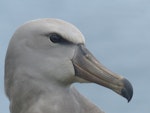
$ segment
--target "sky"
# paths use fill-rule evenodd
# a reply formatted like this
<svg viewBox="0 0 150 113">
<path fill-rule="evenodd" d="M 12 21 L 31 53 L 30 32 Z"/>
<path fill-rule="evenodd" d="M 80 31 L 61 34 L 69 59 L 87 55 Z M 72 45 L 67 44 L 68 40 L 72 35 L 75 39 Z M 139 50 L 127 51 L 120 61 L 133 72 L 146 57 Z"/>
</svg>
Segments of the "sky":
<svg viewBox="0 0 150 113">
<path fill-rule="evenodd" d="M 4 88 L 4 61 L 7 48 L 12 35 L 19 26 L 28 21 L 41 18 L 57 18 L 62 19 L 71 23 L 75 25 L 84 34 L 86 41 L 86 46 L 95 56 L 101 63 L 114 72 L 124 76 L 126 78 L 132 83 L 134 91 L 133 97 L 130 103 L 129 103 L 123 98 L 117 94 L 110 90 L 101 86 L 94 84 L 74 84 L 79 91 L 91 101 L 97 105 L 100 108 L 107 113 L 142 113 L 149 113 L 150 111 L 149 104 L 150 106 L 150 81 L 150 68 L 150 50 L 149 52 L 150 44 L 150 0 L 96 0 L 92 1 L 82 0 L 37 0 L 39 1 L 32 0 L 28 0 L 24 1 L 16 0 L 11 1 L 5 0 L 0 0 L 0 12 L 1 16 L 0 21 L 0 67 L 1 71 L 0 76 L 0 107 L 1 105 L 0 113 L 9 113 L 9 101 L 5 95 Z"/>
</svg>

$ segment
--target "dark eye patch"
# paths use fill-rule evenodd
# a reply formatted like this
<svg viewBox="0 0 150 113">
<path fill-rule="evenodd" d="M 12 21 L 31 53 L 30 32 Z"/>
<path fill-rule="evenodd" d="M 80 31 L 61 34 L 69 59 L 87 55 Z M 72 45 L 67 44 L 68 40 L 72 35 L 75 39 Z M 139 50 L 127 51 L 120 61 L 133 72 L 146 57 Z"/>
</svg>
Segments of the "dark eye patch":
<svg viewBox="0 0 150 113">
<path fill-rule="evenodd" d="M 70 44 L 71 42 L 65 39 L 60 35 L 56 33 L 51 33 L 49 36 L 50 41 L 54 43 L 66 43 Z"/>
<path fill-rule="evenodd" d="M 50 42 L 51 41 L 54 43 L 59 43 L 64 41 L 64 39 L 59 35 L 55 33 L 53 33 L 49 35 Z"/>
</svg>

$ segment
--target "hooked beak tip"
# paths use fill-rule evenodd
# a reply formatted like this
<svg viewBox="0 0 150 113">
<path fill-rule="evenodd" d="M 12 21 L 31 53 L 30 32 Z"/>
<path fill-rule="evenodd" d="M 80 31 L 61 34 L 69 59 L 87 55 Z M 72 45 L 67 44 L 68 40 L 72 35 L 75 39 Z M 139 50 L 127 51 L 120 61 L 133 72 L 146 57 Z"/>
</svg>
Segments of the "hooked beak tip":
<svg viewBox="0 0 150 113">
<path fill-rule="evenodd" d="M 124 87 L 121 91 L 121 95 L 127 99 L 128 101 L 129 103 L 131 99 L 132 99 L 133 93 L 133 88 L 131 84 L 128 80 L 124 78 L 123 80 L 124 86 Z"/>
</svg>

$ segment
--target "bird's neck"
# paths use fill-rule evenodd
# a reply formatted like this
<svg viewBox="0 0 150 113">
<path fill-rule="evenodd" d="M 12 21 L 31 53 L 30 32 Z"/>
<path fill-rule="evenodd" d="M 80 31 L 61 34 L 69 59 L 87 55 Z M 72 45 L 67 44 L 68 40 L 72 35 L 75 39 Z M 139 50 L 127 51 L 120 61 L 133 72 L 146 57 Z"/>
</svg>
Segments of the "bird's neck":
<svg viewBox="0 0 150 113">
<path fill-rule="evenodd" d="M 42 91 L 41 91 L 39 95 L 32 95 L 35 96 L 39 96 L 37 97 L 36 97 L 34 102 L 32 102 L 32 105 L 29 110 L 29 113 L 31 112 L 42 113 L 72 113 L 73 110 L 74 112 L 75 113 L 80 113 L 79 111 L 81 106 L 80 105 L 76 98 L 76 97 L 73 92 L 71 86 L 64 87 L 60 87 L 56 85 L 51 84 L 51 87 L 49 84 L 49 87 L 41 88 Z M 30 101 L 29 102 L 30 104 Z"/>
<path fill-rule="evenodd" d="M 14 98 L 17 100 L 14 100 L 13 99 L 11 109 L 12 107 L 13 111 L 12 113 L 93 113 L 92 110 L 95 109 L 99 110 L 98 109 L 96 106 L 91 103 L 81 95 L 80 94 L 77 90 L 70 85 L 61 85 L 61 87 L 58 83 L 57 86 L 55 83 L 43 81 L 41 80 L 39 81 L 37 80 L 30 82 L 29 78 L 28 81 L 29 82 L 22 84 L 23 86 L 21 90 L 21 85 L 19 86 L 20 92 L 15 96 L 18 96 Z M 95 112 L 98 113 L 102 113 L 100 112 Z M 32 87 L 27 87 L 30 86 Z"/>
</svg>

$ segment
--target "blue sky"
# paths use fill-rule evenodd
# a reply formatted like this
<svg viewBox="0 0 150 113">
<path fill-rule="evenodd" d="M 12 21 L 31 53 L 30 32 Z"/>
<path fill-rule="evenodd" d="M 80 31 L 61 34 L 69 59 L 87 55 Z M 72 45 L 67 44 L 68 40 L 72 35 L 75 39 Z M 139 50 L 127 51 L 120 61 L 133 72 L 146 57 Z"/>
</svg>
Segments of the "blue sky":
<svg viewBox="0 0 150 113">
<path fill-rule="evenodd" d="M 10 1 L 6 0 L 4 1 L 0 1 L 0 12 L 1 16 L 0 21 L 0 67 L 1 71 L 0 76 L 0 103 L 1 109 L 0 113 L 9 113 L 9 104 L 8 100 L 5 95 L 4 90 L 4 60 L 7 47 L 10 39 L 13 34 L 17 28 L 19 26 L 27 21 L 40 18 L 57 18 L 65 20 L 70 22 L 79 28 L 84 35 L 86 39 L 86 46 L 97 58 L 101 62 L 107 67 L 111 70 L 117 73 L 122 75 L 130 80 L 133 85 L 134 89 L 134 94 L 133 98 L 129 104 L 127 101 L 110 90 L 100 86 L 93 84 L 75 84 L 79 91 L 107 113 L 114 113 L 118 112 L 125 113 L 149 113 L 150 111 L 149 104 L 150 106 L 150 81 L 149 83 L 150 77 L 150 59 L 150 50 L 149 52 L 150 44 L 150 0 L 98 0 L 92 1 L 82 0 L 42 0 L 34 1 L 28 0 L 24 1 L 16 0 Z"/>
</svg>

